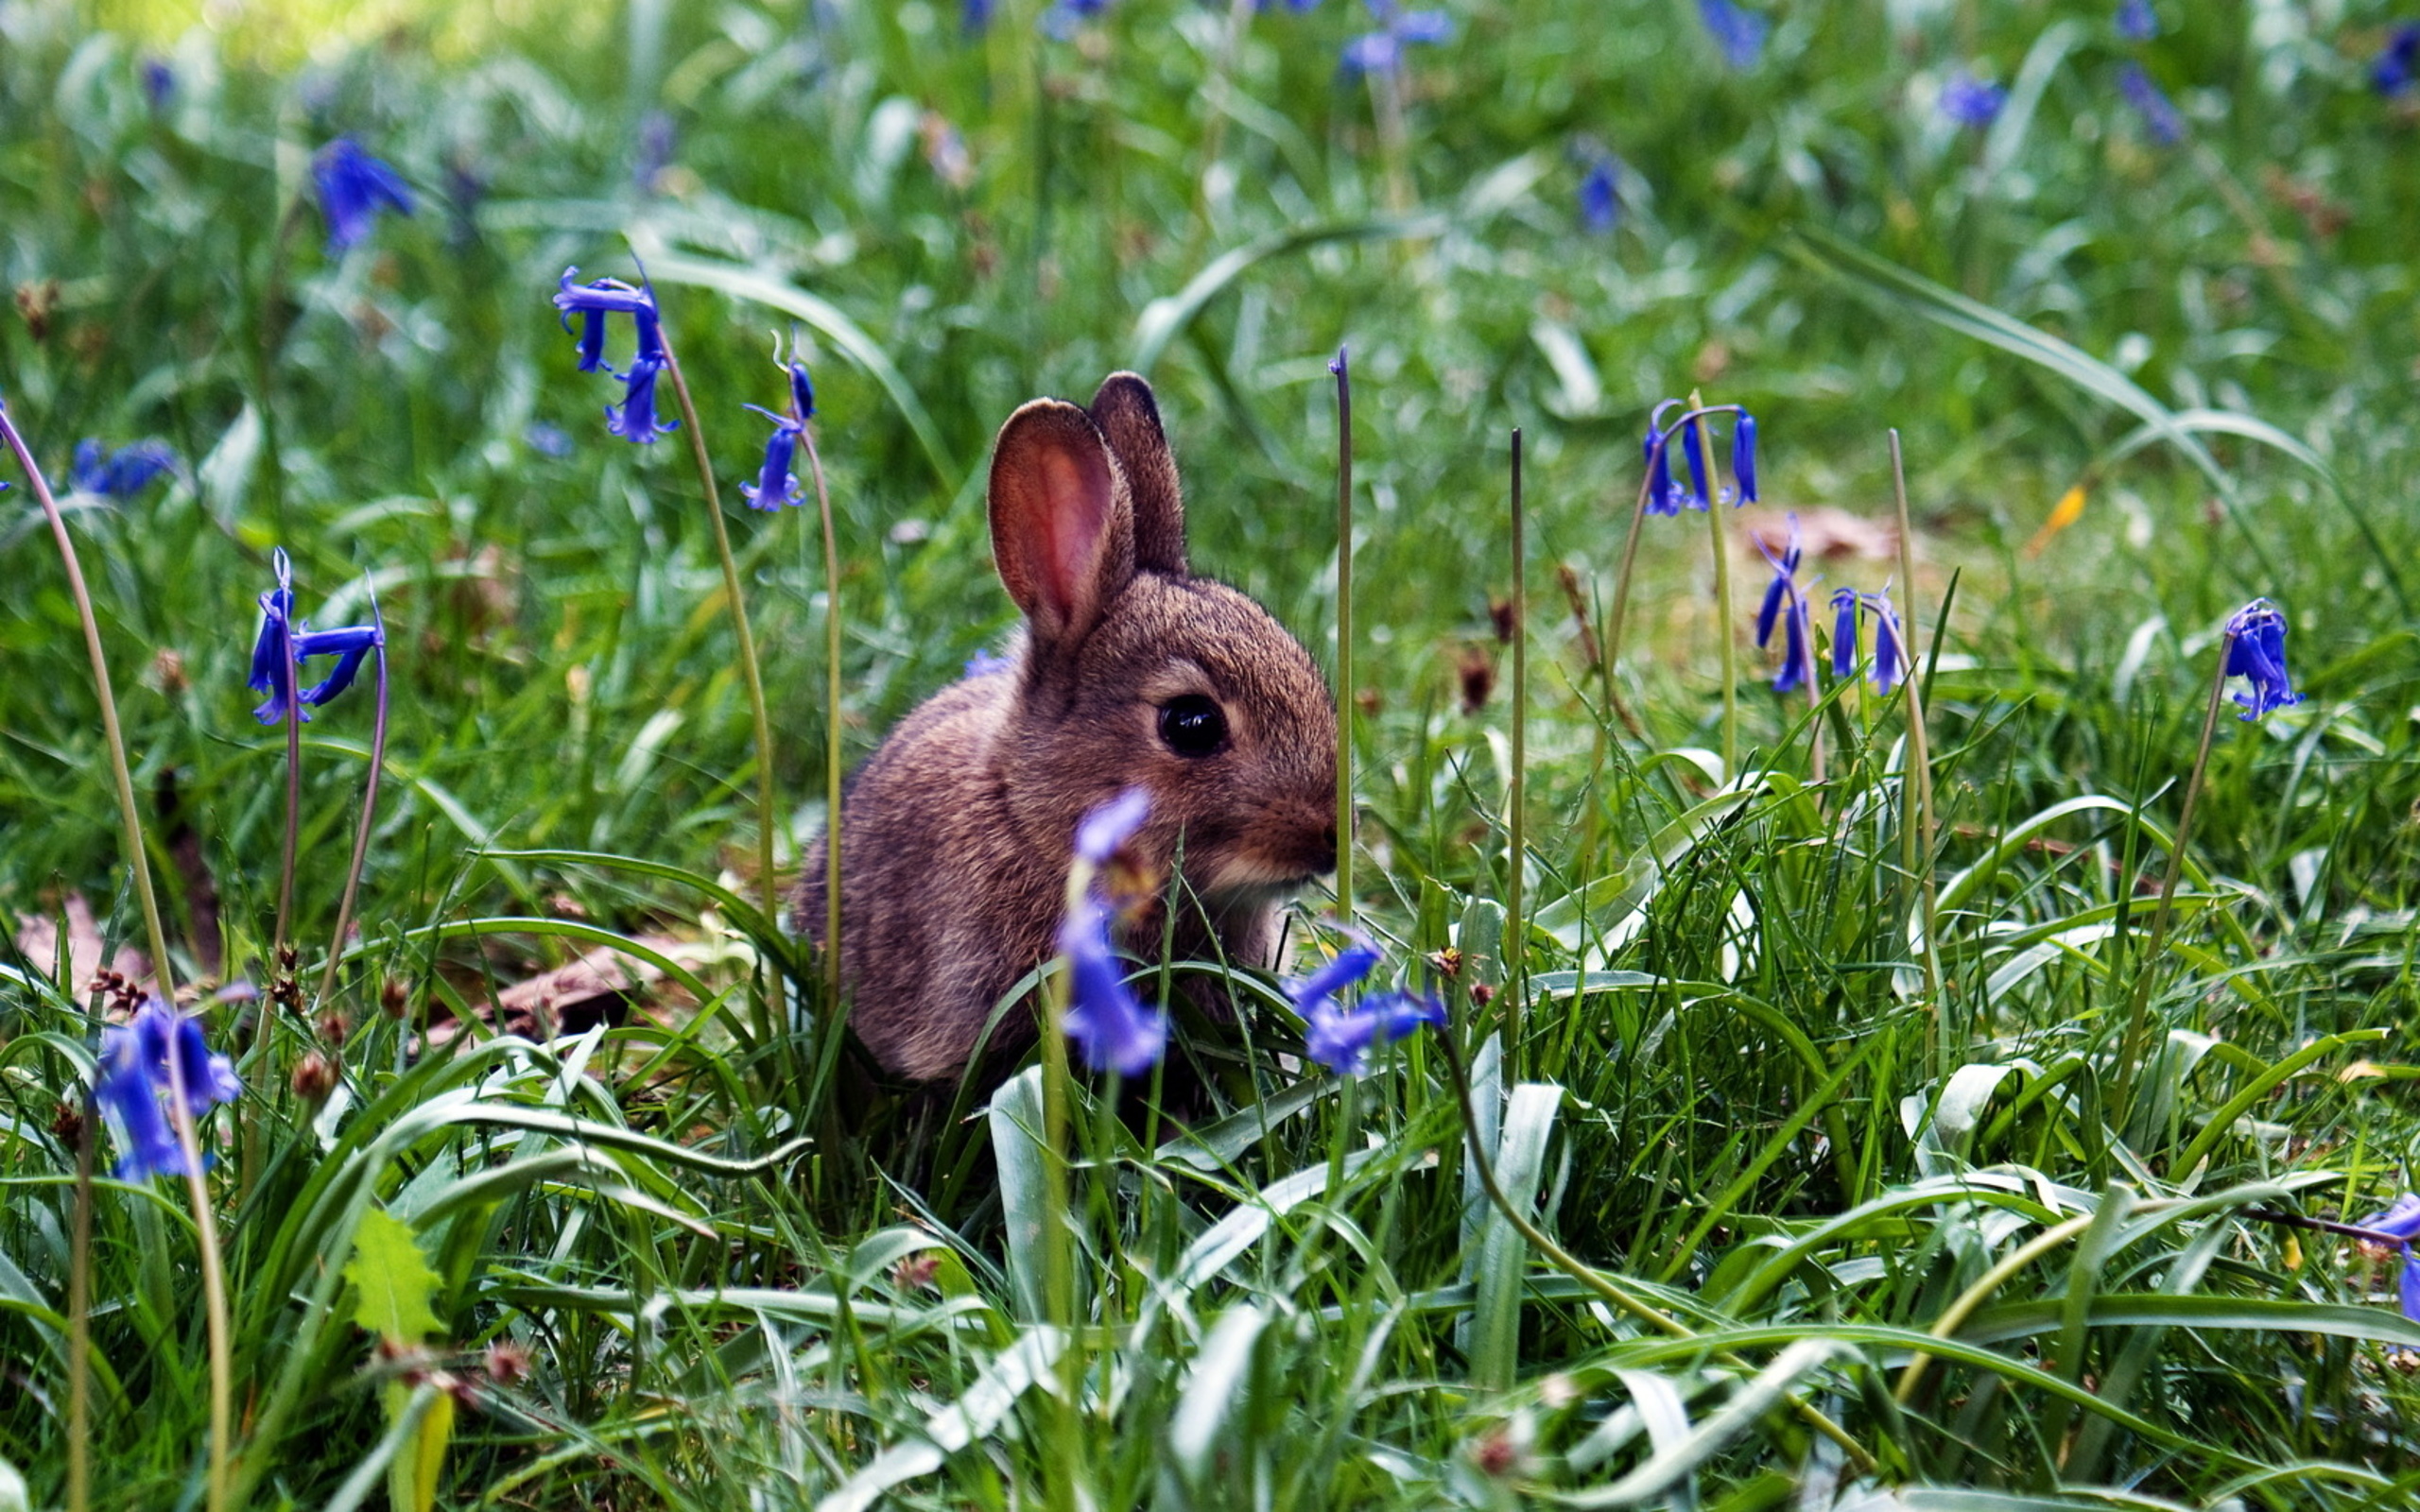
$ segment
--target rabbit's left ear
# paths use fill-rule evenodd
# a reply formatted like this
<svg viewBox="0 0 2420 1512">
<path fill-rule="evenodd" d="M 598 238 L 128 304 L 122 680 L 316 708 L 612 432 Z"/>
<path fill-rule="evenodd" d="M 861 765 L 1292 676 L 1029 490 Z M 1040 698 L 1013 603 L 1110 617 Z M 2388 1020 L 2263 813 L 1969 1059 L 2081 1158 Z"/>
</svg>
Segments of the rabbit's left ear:
<svg viewBox="0 0 2420 1512">
<path fill-rule="evenodd" d="M 1132 511 L 1135 565 L 1142 570 L 1181 576 L 1187 574 L 1183 504 L 1179 475 L 1150 385 L 1136 373 L 1121 370 L 1105 380 L 1088 409 L 1127 481 Z"/>
<path fill-rule="evenodd" d="M 1005 424 L 996 442 L 990 476 L 989 512 L 995 563 L 1008 592 L 1028 618 L 1037 648 L 1049 655 L 1072 650 L 1095 627 L 1106 607 L 1134 576 L 1133 521 L 1115 461 L 1087 411 L 1062 401 L 1039 399 L 1021 407 Z"/>
</svg>

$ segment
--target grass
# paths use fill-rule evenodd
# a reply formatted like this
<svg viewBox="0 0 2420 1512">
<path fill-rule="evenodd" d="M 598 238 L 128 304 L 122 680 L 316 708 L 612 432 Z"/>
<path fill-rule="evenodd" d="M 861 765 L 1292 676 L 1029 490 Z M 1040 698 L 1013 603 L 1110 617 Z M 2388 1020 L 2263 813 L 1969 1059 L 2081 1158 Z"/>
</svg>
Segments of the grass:
<svg viewBox="0 0 2420 1512">
<path fill-rule="evenodd" d="M 235 1053 L 243 1100 L 204 1123 L 234 1374 L 234 1501 L 253 1506 L 2408 1505 L 2420 1330 L 2394 1306 L 2396 1259 L 2273 1215 L 2351 1223 L 2388 1206 L 2420 1139 L 2404 1044 L 2414 1010 L 2420 649 L 2411 631 L 2414 116 L 2365 87 L 2389 13 L 2168 8 L 2165 34 L 2129 43 L 2098 5 L 1774 10 L 1761 61 L 1728 73 L 1687 5 L 1455 7 L 1458 35 L 1408 50 L 1400 100 L 1339 81 L 1334 59 L 1365 14 L 1132 0 L 1037 42 L 1031 3 L 962 34 L 954 8 L 550 4 L 401 15 L 389 30 L 314 33 L 298 9 L 218 16 L 215 31 L 142 8 L 36 9 L 9 21 L 0 396 L 54 477 L 81 437 L 167 440 L 183 465 L 121 501 L 68 499 L 115 682 L 180 976 L 270 986 L 285 741 L 241 686 L 271 550 L 294 560 L 302 613 L 386 614 L 395 706 L 355 936 L 331 947 L 371 739 L 357 694 L 304 731 L 296 938 L 302 982 L 341 949 L 335 996 L 308 1016 L 201 999 L 212 1042 Z M 1390 948 L 1392 972 L 1446 993 L 1450 1035 L 1410 1040 L 1350 1092 L 1298 1060 L 1300 1025 L 1270 983 L 1241 977 L 1241 1032 L 1180 1037 L 1211 1074 L 1214 1114 L 1183 1136 L 1080 1082 L 1071 1110 L 1069 1273 L 1049 1286 L 1051 1157 L 1035 1074 L 957 1102 L 870 1079 L 824 1013 L 820 962 L 762 915 L 752 722 L 704 506 L 684 443 L 611 438 L 546 300 L 563 267 L 632 273 L 643 256 L 679 345 L 721 480 L 750 476 L 773 336 L 812 361 L 841 566 L 841 746 L 849 761 L 1011 623 L 987 560 L 981 490 L 989 438 L 1037 392 L 1083 394 L 1111 368 L 1148 370 L 1191 487 L 1195 558 L 1332 646 L 1336 393 L 1327 362 L 1354 354 L 1355 915 Z M 0 1462 L 64 1505 L 73 1283 L 90 1283 L 93 1506 L 203 1505 L 211 1394 L 195 1227 L 176 1185 L 111 1178 L 107 1136 L 76 1263 L 78 1143 L 60 1117 L 93 1068 L 90 982 L 53 953 L 0 964 Z M 1899 431 L 1915 530 L 1912 574 L 1886 553 L 1820 563 L 1824 591 L 1890 585 L 1923 646 L 1932 843 L 1910 845 L 1907 696 L 1827 678 L 1813 703 L 1737 688 L 1740 763 L 1721 771 L 1724 627 L 1697 520 L 1648 520 L 1610 679 L 1588 658 L 1606 639 L 1647 411 L 1697 388 L 1761 421 L 1767 506 L 1889 520 Z M 76 612 L 26 490 L 0 497 L 0 908 L 23 920 L 89 899 L 112 944 L 137 938 Z M 770 699 L 785 867 L 822 821 L 826 599 L 820 526 L 804 514 L 727 518 Z M 2164 936 L 2151 930 L 2226 615 L 2256 593 L 2282 605 L 2307 696 L 2257 725 L 2221 717 Z M 610 944 L 653 983 L 628 1016 L 588 1027 L 479 1013 L 507 988 Z M 303 196 L 310 152 L 339 130 L 421 192 L 341 257 Z M 1508 730 L 1509 432 L 1524 436 L 1529 709 Z M 2012 86 L 1986 133 L 1935 112 L 1938 80 L 1962 62 Z M 2138 60 L 2183 111 L 2185 140 L 2163 147 L 2120 100 L 2117 76 Z M 1580 225 L 1575 195 L 1595 153 L 1622 163 L 1619 228 Z M 2085 489 L 2081 519 L 2030 552 L 2055 502 Z M 293 1074 L 313 1052 L 338 1080 L 322 1101 Z M 138 62 L 156 54 L 176 88 L 147 101 Z"/>
</svg>

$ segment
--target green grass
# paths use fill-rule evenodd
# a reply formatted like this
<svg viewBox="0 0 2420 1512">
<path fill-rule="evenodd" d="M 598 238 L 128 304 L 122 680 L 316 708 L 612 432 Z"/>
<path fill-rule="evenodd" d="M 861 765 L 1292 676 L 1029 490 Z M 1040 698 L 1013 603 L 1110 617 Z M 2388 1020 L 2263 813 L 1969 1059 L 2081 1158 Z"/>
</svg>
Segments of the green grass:
<svg viewBox="0 0 2420 1512">
<path fill-rule="evenodd" d="M 2400 1507 L 2419 1489 L 2412 1324 L 2394 1306 L 2396 1263 L 2254 1210 L 2356 1223 L 2408 1189 L 2420 877 L 2410 101 L 2366 87 L 2391 11 L 2162 7 L 2165 35 L 2121 43 L 2101 6 L 1781 7 L 1762 62 L 1728 73 L 1687 4 L 1454 6 L 1459 36 L 1409 53 L 1399 138 L 1335 51 L 1366 13 L 1124 0 L 1068 42 L 1005 3 L 989 33 L 962 35 L 955 7 L 544 3 L 318 34 L 313 8 L 218 18 L 38 7 L 0 21 L 0 274 L 46 319 L 0 315 L 0 390 L 46 467 L 78 439 L 166 438 L 186 461 L 172 483 L 71 514 L 102 621 L 182 978 L 268 983 L 284 802 L 284 744 L 242 685 L 272 545 L 292 554 L 302 613 L 359 618 L 366 575 L 387 614 L 396 713 L 355 942 L 326 1010 L 343 1019 L 341 1090 L 324 1107 L 290 1090 L 326 1029 L 213 1006 L 214 1043 L 239 1050 L 247 1091 L 203 1125 L 229 1281 L 239 1478 L 250 1505 L 374 1505 L 417 1435 L 443 1456 L 438 1504 L 541 1507 L 1476 1504 Z M 1186 469 L 1196 557 L 1332 655 L 1334 398 L 1326 362 L 1355 355 L 1357 906 L 1394 970 L 1452 996 L 1451 1040 L 1415 1039 L 1348 1094 L 1299 1059 L 1300 1025 L 1264 981 L 1241 1033 L 1189 1037 L 1218 1091 L 1213 1119 L 1181 1140 L 1078 1089 L 1072 1289 L 1080 1326 L 1046 1322 L 1042 1093 L 1012 1081 L 986 1111 L 860 1073 L 821 1012 L 817 964 L 752 899 L 757 773 L 720 576 L 684 444 L 631 447 L 546 298 L 565 266 L 627 276 L 644 254 L 732 492 L 782 394 L 771 338 L 811 352 L 844 561 L 841 712 L 850 759 L 1005 632 L 1012 610 L 991 575 L 981 478 L 992 433 L 1036 396 L 1139 363 Z M 1914 869 L 1903 828 L 1905 701 L 1833 686 L 1814 782 L 1807 705 L 1742 687 L 1742 778 L 1725 789 L 1719 620 L 1696 518 L 1648 522 L 1616 682 L 1636 730 L 1604 708 L 1554 569 L 1567 565 L 1601 636 L 1638 476 L 1637 432 L 1667 393 L 1757 414 L 1769 507 L 1891 513 L 1887 430 L 1901 433 L 1920 559 L 1894 587 L 1926 646 L 1938 840 Z M 50 958 L 0 959 L 0 1459 L 64 1505 L 75 1145 L 53 1126 L 92 1064 L 89 986 Z M 76 892 L 139 945 L 81 637 L 52 548 L 22 483 L 0 500 L 0 911 L 57 915 Z M 201 1506 L 210 1409 L 192 1218 L 176 1186 L 105 1177 L 92 1201 L 93 1505 Z M 785 861 L 821 826 L 823 565 L 810 518 L 737 510 L 732 525 L 772 697 Z M 2265 593 L 2288 610 L 2303 702 L 2255 726 L 2221 717 L 2176 901 L 2156 956 L 2147 934 L 2230 610 Z M 357 693 L 308 727 L 298 885 L 302 981 L 318 982 L 356 818 L 370 710 Z M 1508 967 L 1509 673 L 1489 609 L 1510 590 L 1508 431 L 1528 450 L 1530 706 L 1523 970 Z M 662 975 L 611 1027 L 499 1035 L 474 1009 L 614 938 Z M 373 1210 L 409 1225 L 436 1277 L 432 1358 L 399 1366 L 355 1323 L 354 1235 Z M 308 153 L 339 130 L 395 163 L 423 194 L 360 249 L 332 259 L 306 206 Z M 1989 136 L 1958 132 L 1931 91 L 1960 62 L 2014 85 Z M 1625 209 L 1609 237 L 1579 226 L 1575 196 L 1590 143 L 1619 155 Z M 2137 59 L 2186 111 L 2187 141 L 2162 147 L 2118 99 Z M 1473 1144 L 1569 1258 L 1559 1265 L 1489 1202 Z M 644 186 L 631 168 L 654 111 L 674 129 L 671 161 Z M 1919 882 L 1939 888 L 1938 998 L 1925 985 Z M 2090 503 L 2038 556 L 2024 546 L 2080 481 Z M 1828 559 L 1823 583 L 1876 589 L 1888 559 Z M 2148 971 L 2148 1053 L 2126 1055 L 2130 995 Z M 1458 667 L 1493 662 L 1498 686 L 1465 713 Z M 138 59 L 173 64 L 178 90 L 147 105 Z M 452 1416 L 424 1376 L 441 1364 L 471 1402 Z M 475 203 L 448 203 L 448 164 L 477 177 Z"/>
</svg>

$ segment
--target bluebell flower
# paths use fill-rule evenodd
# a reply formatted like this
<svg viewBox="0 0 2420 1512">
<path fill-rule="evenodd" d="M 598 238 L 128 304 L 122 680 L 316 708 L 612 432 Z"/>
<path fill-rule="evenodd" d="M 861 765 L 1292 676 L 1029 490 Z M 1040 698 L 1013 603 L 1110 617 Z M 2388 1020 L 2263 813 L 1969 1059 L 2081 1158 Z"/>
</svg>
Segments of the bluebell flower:
<svg viewBox="0 0 2420 1512">
<path fill-rule="evenodd" d="M 2256 599 L 2225 622 L 2229 646 L 2224 672 L 2229 677 L 2241 676 L 2249 681 L 2248 691 L 2235 695 L 2235 701 L 2245 709 L 2241 720 L 2256 721 L 2273 710 L 2303 701 L 2292 689 L 2285 660 L 2284 640 L 2288 627 L 2285 616 L 2265 597 Z"/>
<path fill-rule="evenodd" d="M 1128 985 L 1108 936 L 1109 915 L 1098 902 L 1088 895 L 1078 902 L 1063 919 L 1058 939 L 1059 950 L 1068 958 L 1071 980 L 1070 1000 L 1063 1025 L 1091 1069 L 1132 1076 L 1150 1069 L 1164 1050 L 1167 1030 L 1166 1014 L 1145 1008 Z"/>
<path fill-rule="evenodd" d="M 1785 647 L 1783 662 L 1772 685 L 1774 693 L 1787 693 L 1803 689 L 1811 691 L 1816 687 L 1817 674 L 1813 656 L 1809 606 L 1804 595 L 1792 585 L 1784 613 Z"/>
<path fill-rule="evenodd" d="M 743 498 L 750 507 L 769 511 L 803 502 L 803 491 L 793 473 L 795 455 L 803 427 L 794 419 L 752 405 L 744 406 L 766 416 L 774 422 L 757 481 L 741 486 Z"/>
<path fill-rule="evenodd" d="M 2400 1280 L 2400 1302 L 2405 1316 L 2420 1322 L 2420 1246 L 2413 1242 L 2420 1237 L 2420 1194 L 2405 1194 L 2386 1211 L 2365 1219 L 2360 1226 L 2377 1233 L 2382 1241 L 2399 1242 L 2404 1255 Z"/>
<path fill-rule="evenodd" d="M 986 30 L 994 17 L 996 0 L 961 0 L 961 32 L 966 35 L 977 35 Z"/>
<path fill-rule="evenodd" d="M 1073 838 L 1074 852 L 1079 860 L 1096 867 L 1105 865 L 1133 835 L 1149 816 L 1150 794 L 1140 787 L 1130 787 L 1111 799 L 1093 808 L 1079 824 Z"/>
<path fill-rule="evenodd" d="M 1733 442 L 1731 464 L 1737 490 L 1737 501 L 1742 504 L 1757 502 L 1759 496 L 1755 453 L 1756 441 L 1756 422 L 1753 415 L 1743 409 L 1737 412 Z"/>
<path fill-rule="evenodd" d="M 2373 89 L 2381 96 L 2395 97 L 2409 91 L 2413 81 L 2416 63 L 2420 63 L 2420 24 L 2404 24 L 2395 29 L 2373 65 L 2371 76 Z"/>
<path fill-rule="evenodd" d="M 1305 1053 L 1313 1059 L 1340 1075 L 1357 1075 L 1366 1073 L 1370 1050 L 1375 1042 L 1394 1043 L 1426 1025 L 1443 1028 L 1447 1022 L 1446 1011 L 1439 999 L 1392 989 L 1369 998 L 1353 1010 L 1342 1010 L 1324 999 L 1306 1010 Z"/>
<path fill-rule="evenodd" d="M 368 237 L 381 209 L 391 209 L 408 217 L 415 207 L 409 188 L 389 165 L 365 152 L 351 136 L 340 136 L 320 149 L 313 161 L 312 170 L 320 208 L 328 228 L 327 250 L 338 254 Z"/>
<path fill-rule="evenodd" d="M 316 631 L 293 616 L 294 598 L 290 585 L 290 562 L 282 548 L 273 557 L 277 586 L 258 598 L 264 620 L 253 649 L 249 686 L 268 696 L 253 712 L 263 725 L 276 725 L 290 717 L 308 723 L 307 708 L 324 705 L 350 688 L 367 656 L 384 646 L 383 621 L 373 614 L 373 624 Z M 288 674 L 315 658 L 335 658 L 336 665 L 323 679 L 293 696 Z"/>
<path fill-rule="evenodd" d="M 1834 592 L 1830 603 L 1836 616 L 1831 644 L 1832 672 L 1835 679 L 1847 679 L 1855 677 L 1859 658 L 1858 619 L 1859 595 L 1854 589 L 1843 587 Z"/>
<path fill-rule="evenodd" d="M 1599 235 L 1610 234 L 1616 230 L 1619 220 L 1618 185 L 1615 160 L 1599 156 L 1582 177 L 1578 194 L 1579 215 L 1584 230 Z"/>
<path fill-rule="evenodd" d="M 988 650 L 979 650 L 964 662 L 964 675 L 970 678 L 985 676 L 1009 669 L 1013 663 L 1007 658 L 995 655 Z"/>
<path fill-rule="evenodd" d="M 660 362 L 642 358 L 634 361 L 623 375 L 626 387 L 622 404 L 605 406 L 609 432 L 637 444 L 652 444 L 660 436 L 679 428 L 678 421 L 659 420 L 655 412 L 655 386 L 664 365 Z"/>
<path fill-rule="evenodd" d="M 1874 681 L 1878 691 L 1888 695 L 1902 679 L 1907 661 L 1901 625 L 1887 591 L 1864 595 L 1866 606 L 1874 617 L 1876 627 L 1875 650 Z"/>
<path fill-rule="evenodd" d="M 2160 146 L 2173 146 L 2182 140 L 2185 133 L 2185 121 L 2166 95 L 2139 65 L 2130 62 L 2121 71 L 2119 84 L 2124 98 L 2137 115 L 2149 136 Z"/>
<path fill-rule="evenodd" d="M 1795 576 L 1803 560 L 1803 546 L 1799 524 L 1793 512 L 1788 516 L 1788 536 L 1783 553 L 1778 558 L 1766 546 L 1761 537 L 1756 537 L 1754 544 L 1773 570 L 1773 576 L 1768 585 L 1755 620 L 1755 644 L 1760 648 L 1767 647 L 1784 607 L 1796 593 Z"/>
<path fill-rule="evenodd" d="M 1943 113 L 1961 127 L 1979 130 L 1989 128 L 2006 104 L 2006 91 L 1998 85 L 1982 80 L 1963 68 L 1949 76 L 1939 95 L 1939 106 Z"/>
<path fill-rule="evenodd" d="M 1691 508 L 1701 511 L 1709 510 L 1714 488 L 1704 438 L 1703 418 L 1693 416 L 1681 422 L 1681 437 L 1684 457 L 1689 471 L 1690 480 L 1685 501 Z"/>
<path fill-rule="evenodd" d="M 78 491 L 123 498 L 136 493 L 175 466 L 175 454 L 164 443 L 155 440 L 139 441 L 110 455 L 97 438 L 86 438 L 77 445 L 70 470 L 71 486 Z"/>
<path fill-rule="evenodd" d="M 627 314 L 633 318 L 637 335 L 636 361 L 661 364 L 665 358 L 658 308 L 650 288 L 637 287 L 618 279 L 604 278 L 582 284 L 575 282 L 578 267 L 566 267 L 552 301 L 561 312 L 564 330 L 571 331 L 571 315 L 579 314 L 583 321 L 579 333 L 579 371 L 614 371 L 603 356 L 607 317 Z"/>
<path fill-rule="evenodd" d="M 255 641 L 248 684 L 254 691 L 269 695 L 254 712 L 263 724 L 275 724 L 286 717 L 291 691 L 289 677 L 293 661 L 289 647 L 294 626 L 289 558 L 281 547 L 272 553 L 275 586 L 257 599 L 264 617 Z"/>
<path fill-rule="evenodd" d="M 572 450 L 571 438 L 560 428 L 544 421 L 533 421 L 525 428 L 523 440 L 534 451 L 546 457 L 561 458 L 569 455 Z"/>
<path fill-rule="evenodd" d="M 323 706 L 350 688 L 366 658 L 384 644 L 382 622 L 367 626 L 349 627 L 324 631 L 302 631 L 294 639 L 297 665 L 311 658 L 335 657 L 337 664 L 321 681 L 302 690 L 300 696 L 303 705 Z"/>
<path fill-rule="evenodd" d="M 814 417 L 816 412 L 815 398 L 808 367 L 804 361 L 792 360 L 785 366 L 790 388 L 793 417 L 802 422 Z"/>
<path fill-rule="evenodd" d="M 1063 40 L 1073 36 L 1082 22 L 1101 16 L 1108 9 L 1108 0 L 1055 0 L 1054 4 L 1042 15 L 1041 26 L 1051 36 Z"/>
<path fill-rule="evenodd" d="M 116 1174 L 124 1180 L 142 1180 L 164 1175 L 191 1175 L 165 1109 L 181 1088 L 185 1112 L 198 1119 L 216 1104 L 232 1103 L 242 1090 L 228 1057 L 211 1053 L 199 1024 L 156 998 L 146 1002 L 127 1026 L 104 1029 L 94 1095 L 123 1147 Z"/>
<path fill-rule="evenodd" d="M 2119 36 L 2130 41 L 2148 41 L 2157 36 L 2160 29 L 2158 19 L 2150 0 L 2121 0 L 2115 16 L 2115 27 Z"/>
<path fill-rule="evenodd" d="M 177 81 L 173 71 L 165 61 L 155 57 L 144 59 L 140 66 L 141 85 L 150 108 L 155 112 L 164 110 L 174 95 Z"/>
<path fill-rule="evenodd" d="M 1644 456 L 1651 476 L 1646 513 L 1657 515 L 1677 515 L 1685 493 L 1675 481 L 1672 471 L 1669 439 L 1664 436 L 1663 416 L 1681 402 L 1668 398 L 1653 408 L 1643 442 Z"/>
<path fill-rule="evenodd" d="M 1726 65 L 1734 71 L 1747 71 L 1758 62 L 1769 30 L 1769 22 L 1761 15 L 1729 0 L 1700 0 L 1699 9 L 1703 26 L 1717 44 Z"/>
<path fill-rule="evenodd" d="M 1307 1016 L 1314 1007 L 1333 1000 L 1339 993 L 1366 977 L 1381 960 L 1378 951 L 1357 940 L 1308 974 L 1287 983 L 1285 989 L 1297 1009 Z"/>
<path fill-rule="evenodd" d="M 1394 0 L 1365 0 L 1378 25 L 1377 29 L 1350 39 L 1340 54 L 1340 69 L 1345 76 L 1396 74 L 1401 68 L 1406 48 L 1412 45 L 1441 44 L 1453 39 L 1454 26 L 1450 15 L 1442 10 L 1406 10 Z"/>
</svg>

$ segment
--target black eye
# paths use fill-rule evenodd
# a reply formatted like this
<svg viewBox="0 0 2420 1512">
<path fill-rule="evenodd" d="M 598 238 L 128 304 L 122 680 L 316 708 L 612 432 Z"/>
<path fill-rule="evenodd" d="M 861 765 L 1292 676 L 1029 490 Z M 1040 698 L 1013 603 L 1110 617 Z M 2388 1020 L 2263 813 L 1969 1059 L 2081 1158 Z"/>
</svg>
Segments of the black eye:
<svg viewBox="0 0 2420 1512">
<path fill-rule="evenodd" d="M 1227 725 L 1224 713 L 1214 700 L 1201 695 L 1184 695 L 1163 706 L 1159 714 L 1159 731 L 1162 739 L 1176 753 L 1186 758 L 1203 758 L 1217 753 L 1226 744 Z"/>
</svg>

